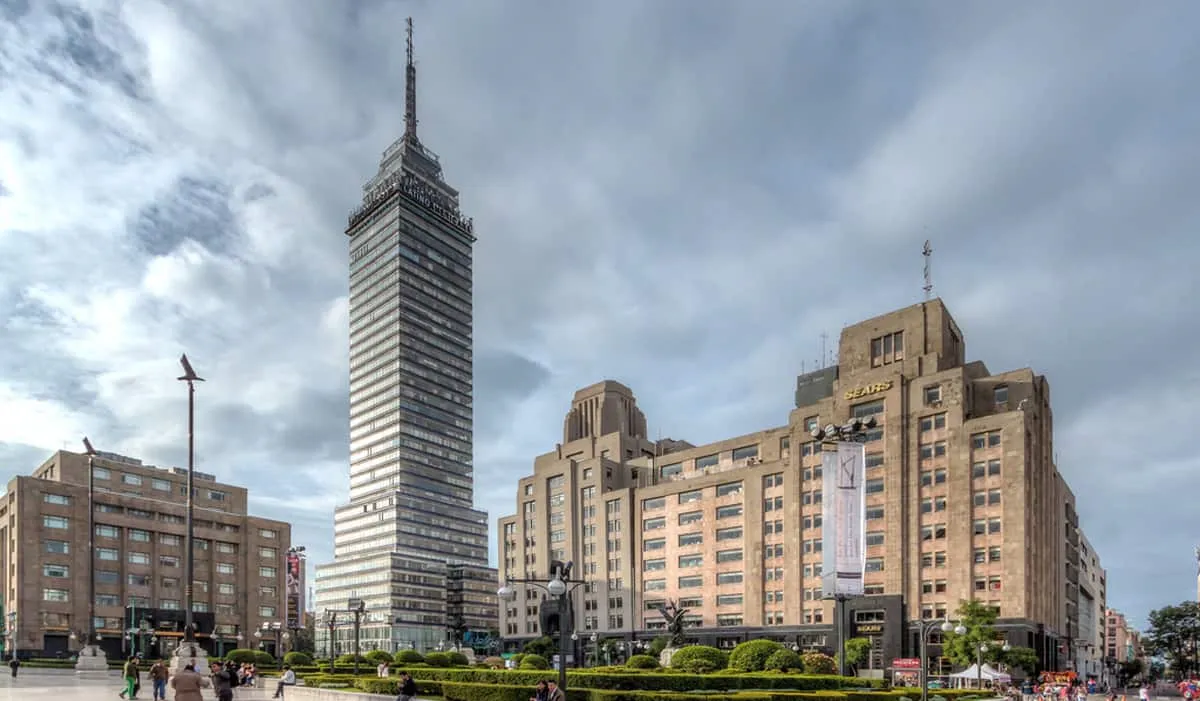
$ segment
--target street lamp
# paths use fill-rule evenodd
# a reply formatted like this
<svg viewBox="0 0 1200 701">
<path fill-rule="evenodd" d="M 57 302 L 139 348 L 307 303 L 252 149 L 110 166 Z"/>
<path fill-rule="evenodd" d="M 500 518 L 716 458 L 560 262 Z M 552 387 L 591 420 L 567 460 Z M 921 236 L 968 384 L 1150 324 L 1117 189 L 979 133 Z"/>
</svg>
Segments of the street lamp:
<svg viewBox="0 0 1200 701">
<path fill-rule="evenodd" d="M 516 579 L 510 577 L 497 593 L 501 600 L 512 600 L 516 593 L 513 584 L 531 585 L 541 589 L 557 600 L 559 661 L 558 670 L 558 686 L 565 694 L 567 687 L 567 679 L 566 666 L 570 640 L 568 628 L 572 628 L 573 613 L 570 608 L 570 593 L 585 582 L 570 579 L 573 562 L 551 561 L 551 578 L 547 581 L 526 578 Z"/>
<path fill-rule="evenodd" d="M 967 630 L 961 623 L 956 624 L 947 619 L 939 621 L 940 620 L 923 621 L 920 625 L 920 638 L 919 643 L 921 668 L 920 672 L 921 686 L 921 701 L 928 701 L 928 647 L 930 635 L 936 630 L 946 633 L 954 632 L 957 636 L 966 634 Z"/>
<path fill-rule="evenodd" d="M 822 450 L 835 450 L 838 443 L 866 443 L 867 432 L 876 427 L 877 423 L 874 415 L 863 418 L 853 417 L 842 425 L 829 424 L 824 427 L 816 426 L 810 431 L 811 436 L 822 443 Z M 845 593 L 834 591 L 831 595 L 835 602 L 835 618 L 839 650 L 838 659 L 838 676 L 846 676 L 846 611 L 845 603 L 848 597 Z M 853 483 L 859 478 L 851 476 L 848 484 L 844 484 L 840 469 L 836 476 L 839 489 L 860 490 L 862 485 Z M 834 570 L 825 576 L 833 578 L 833 586 L 828 588 L 837 589 L 837 581 L 841 575 Z M 826 519 L 830 526 L 837 527 L 838 521 Z M 861 583 L 862 572 L 858 572 L 856 576 Z M 827 475 L 830 468 L 825 466 Z"/>
<path fill-rule="evenodd" d="M 95 539 L 95 466 L 94 462 L 97 452 L 88 438 L 84 436 L 82 440 L 87 458 L 88 479 L 87 488 L 87 575 L 88 579 L 87 598 L 87 625 L 78 632 L 77 639 L 81 639 L 82 644 L 78 652 L 76 667 L 76 671 L 107 671 L 108 667 L 105 653 L 97 643 L 99 637 L 96 632 L 95 617 L 95 557 L 94 553 Z"/>
<path fill-rule="evenodd" d="M 983 655 L 992 650 L 995 645 L 987 642 L 981 642 L 977 649 L 977 688 L 982 689 L 982 675 Z M 1005 642 L 1001 648 L 1005 652 L 1011 651 L 1011 646 Z"/>
<path fill-rule="evenodd" d="M 185 353 L 179 358 L 184 374 L 176 379 L 188 383 L 188 450 L 187 457 L 186 502 L 185 611 L 185 619 L 183 643 L 191 648 L 191 656 L 195 658 L 195 635 L 193 618 L 194 544 L 194 407 L 195 383 L 204 381 L 194 370 Z M 182 651 L 184 644 L 177 648 Z"/>
</svg>

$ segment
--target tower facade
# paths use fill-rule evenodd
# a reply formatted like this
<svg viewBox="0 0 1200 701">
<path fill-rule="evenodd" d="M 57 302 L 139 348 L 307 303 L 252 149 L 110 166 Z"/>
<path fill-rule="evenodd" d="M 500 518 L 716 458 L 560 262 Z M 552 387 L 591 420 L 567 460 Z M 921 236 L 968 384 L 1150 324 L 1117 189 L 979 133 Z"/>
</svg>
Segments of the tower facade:
<svg viewBox="0 0 1200 701">
<path fill-rule="evenodd" d="M 448 573 L 487 566 L 487 515 L 473 508 L 472 427 L 472 268 L 473 224 L 459 211 L 458 192 L 444 181 L 439 159 L 418 140 L 411 23 L 409 19 L 405 133 L 383 153 L 377 174 L 364 185 L 362 203 L 349 215 L 350 353 L 350 501 L 335 510 L 335 562 L 317 568 L 316 613 L 344 611 L 362 602 L 367 612 L 360 635 L 362 649 L 427 649 L 444 640 L 455 613 L 447 610 Z M 333 652 L 350 652 L 352 632 L 334 625 Z M 330 627 L 318 625 L 324 638 Z"/>
</svg>

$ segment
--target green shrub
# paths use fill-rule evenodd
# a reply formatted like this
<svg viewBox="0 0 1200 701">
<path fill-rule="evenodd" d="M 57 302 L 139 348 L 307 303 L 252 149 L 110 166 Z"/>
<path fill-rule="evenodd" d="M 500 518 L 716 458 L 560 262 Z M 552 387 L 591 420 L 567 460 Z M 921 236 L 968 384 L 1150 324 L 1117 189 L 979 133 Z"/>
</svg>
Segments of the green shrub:
<svg viewBox="0 0 1200 701">
<path fill-rule="evenodd" d="M 534 654 L 525 654 L 520 663 L 520 669 L 525 670 L 545 670 L 550 669 L 550 663 L 542 656 Z"/>
<path fill-rule="evenodd" d="M 485 667 L 492 669 L 505 669 L 505 661 L 502 657 L 490 656 L 484 660 Z"/>
<path fill-rule="evenodd" d="M 394 697 L 398 696 L 400 680 L 396 677 L 382 678 L 373 677 L 369 678 L 360 677 L 353 680 L 353 687 L 367 693 L 385 695 Z M 442 682 L 421 680 L 414 680 L 416 684 L 418 697 L 442 697 Z"/>
<path fill-rule="evenodd" d="M 425 663 L 431 667 L 445 668 L 451 666 L 451 660 L 448 654 L 444 652 L 432 652 L 425 655 Z"/>
<path fill-rule="evenodd" d="M 308 653 L 293 651 L 285 654 L 284 659 L 284 663 L 294 668 L 305 666 L 311 666 L 313 662 L 312 658 Z"/>
<path fill-rule="evenodd" d="M 261 650 L 255 650 L 253 662 L 257 667 L 272 667 L 276 665 L 276 659 L 270 654 Z"/>
<path fill-rule="evenodd" d="M 816 652 L 809 652 L 802 655 L 803 670 L 805 674 L 816 675 L 828 675 L 835 674 L 837 670 L 837 666 L 835 660 L 831 657 L 822 653 Z"/>
<path fill-rule="evenodd" d="M 225 658 L 238 664 L 246 664 L 257 663 L 256 656 L 258 651 L 249 649 L 234 649 L 226 653 Z"/>
<path fill-rule="evenodd" d="M 649 655 L 632 655 L 625 663 L 626 667 L 632 669 L 656 669 L 660 666 L 658 660 Z"/>
<path fill-rule="evenodd" d="M 379 650 L 372 650 L 365 653 L 363 656 L 368 662 L 376 666 L 385 663 L 393 663 L 393 658 L 391 654 L 385 651 Z"/>
<path fill-rule="evenodd" d="M 791 650 L 784 648 L 780 648 L 771 654 L 767 659 L 764 668 L 766 670 L 779 671 L 783 672 L 803 670 L 803 660 L 799 654 Z"/>
<path fill-rule="evenodd" d="M 525 653 L 516 653 L 509 658 L 512 663 L 515 667 L 519 667 L 519 666 L 525 655 Z"/>
<path fill-rule="evenodd" d="M 461 667 L 470 665 L 471 661 L 466 655 L 458 651 L 451 651 L 444 654 L 446 654 L 451 666 Z"/>
<path fill-rule="evenodd" d="M 671 667 L 686 672 L 694 674 L 705 674 L 724 669 L 728 661 L 726 653 L 714 647 L 698 645 L 682 647 L 674 653 L 671 660 Z"/>
<path fill-rule="evenodd" d="M 357 660 L 360 664 L 369 664 L 369 660 L 365 657 L 361 655 L 356 656 L 352 653 L 349 653 L 338 656 L 336 659 L 337 666 L 352 665 L 355 663 L 357 656 Z"/>
<path fill-rule="evenodd" d="M 763 671 L 770 656 L 783 648 L 778 642 L 767 640 L 750 640 L 737 645 L 730 654 L 728 660 L 728 668 L 744 672 L 754 672 Z"/>
<path fill-rule="evenodd" d="M 419 664 L 424 662 L 424 658 L 418 651 L 411 649 L 404 649 L 396 652 L 394 656 L 394 662 L 398 665 L 404 665 Z"/>
</svg>

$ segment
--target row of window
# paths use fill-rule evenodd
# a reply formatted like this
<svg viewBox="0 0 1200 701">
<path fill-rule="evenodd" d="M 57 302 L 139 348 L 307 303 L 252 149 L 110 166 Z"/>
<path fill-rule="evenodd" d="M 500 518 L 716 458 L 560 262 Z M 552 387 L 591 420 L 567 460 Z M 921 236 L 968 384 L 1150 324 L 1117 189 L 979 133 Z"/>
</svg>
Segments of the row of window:
<svg viewBox="0 0 1200 701">
<path fill-rule="evenodd" d="M 175 484 L 169 480 L 158 478 L 151 478 L 150 483 L 153 490 L 169 493 L 175 493 Z M 125 485 L 140 486 L 144 485 L 144 478 L 140 475 L 132 473 L 120 473 L 120 482 Z M 211 489 L 200 492 L 194 491 L 194 496 L 202 495 L 213 501 L 226 501 L 228 494 L 222 491 Z M 92 473 L 95 479 L 108 481 L 113 479 L 113 472 L 107 467 L 93 466 Z M 178 487 L 179 495 L 186 496 L 187 492 L 186 485 L 182 485 Z M 49 502 L 47 503 L 69 503 L 69 498 L 67 501 Z"/>
<path fill-rule="evenodd" d="M 70 601 L 70 593 L 68 589 L 48 588 L 43 588 L 42 593 L 42 601 L 65 603 Z M 121 595 L 109 594 L 97 594 L 95 598 L 95 605 L 99 607 L 118 607 L 123 606 Z M 181 610 L 181 602 L 177 599 L 159 599 L 158 608 L 166 610 Z M 136 607 L 147 607 L 151 606 L 151 600 L 144 597 L 128 597 L 126 604 Z M 268 618 L 275 617 L 278 608 L 274 606 L 264 605 L 259 607 L 259 615 Z M 236 610 L 233 604 L 216 604 L 217 613 L 224 615 L 234 615 Z M 193 601 L 192 612 L 205 613 L 210 611 L 209 602 Z"/>
<path fill-rule="evenodd" d="M 716 554 L 716 563 L 739 562 L 743 560 L 743 550 L 739 549 L 720 550 Z M 704 565 L 704 557 L 700 554 L 692 554 L 690 555 L 680 555 L 677 559 L 677 566 L 681 568 L 700 567 Z M 665 570 L 667 565 L 665 558 L 643 560 L 643 570 L 648 572 Z"/>
<path fill-rule="evenodd" d="M 719 520 L 740 517 L 743 512 L 743 504 L 737 504 L 717 507 L 715 517 Z M 677 515 L 677 521 L 679 525 L 690 525 L 703 520 L 703 511 L 693 511 Z M 649 531 L 663 529 L 667 526 L 665 517 L 656 517 L 643 520 L 643 531 Z"/>
<path fill-rule="evenodd" d="M 71 526 L 71 519 L 61 516 L 43 515 L 42 524 L 44 528 L 54 530 L 68 530 Z M 94 528 L 94 534 L 99 537 L 115 539 L 121 538 L 121 528 L 107 525 L 97 524 Z M 128 539 L 134 542 L 153 542 L 153 533 L 145 529 L 126 528 Z M 161 545 L 172 546 L 182 545 L 184 538 L 176 534 L 158 533 L 158 541 Z M 222 541 L 215 541 L 217 551 L 224 554 L 237 554 L 238 544 Z M 278 549 L 270 547 L 260 547 L 259 554 L 263 559 L 273 559 L 279 556 Z M 195 548 L 201 550 L 209 550 L 209 540 L 196 538 L 193 542 Z"/>
<path fill-rule="evenodd" d="M 705 575 L 689 575 L 677 577 L 677 588 L 681 589 L 698 588 L 705 586 Z M 715 583 L 720 586 L 725 585 L 739 584 L 743 583 L 743 571 L 716 573 L 715 578 Z M 653 579 L 644 581 L 644 591 L 664 591 L 667 587 L 666 579 Z"/>
<path fill-rule="evenodd" d="M 43 543 L 45 553 L 66 555 L 71 551 L 67 541 L 45 540 Z M 100 561 L 117 562 L 121 561 L 120 550 L 113 548 L 97 547 L 95 551 L 95 558 Z M 152 557 L 150 553 L 131 551 L 126 554 L 126 560 L 128 564 L 137 565 L 151 565 Z M 175 568 L 180 566 L 181 561 L 180 557 L 169 555 L 159 555 L 156 562 L 159 567 Z M 233 563 L 218 562 L 213 565 L 216 573 L 231 576 L 236 575 L 236 567 Z M 278 572 L 277 568 L 272 566 L 259 566 L 259 577 L 270 578 L 275 578 Z"/>
</svg>

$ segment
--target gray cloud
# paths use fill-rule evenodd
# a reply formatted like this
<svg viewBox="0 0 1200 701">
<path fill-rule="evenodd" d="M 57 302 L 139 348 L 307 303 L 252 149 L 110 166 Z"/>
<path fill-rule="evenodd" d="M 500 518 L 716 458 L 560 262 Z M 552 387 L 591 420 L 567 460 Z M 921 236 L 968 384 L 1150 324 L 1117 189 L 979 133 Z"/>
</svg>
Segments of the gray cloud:
<svg viewBox="0 0 1200 701">
<path fill-rule="evenodd" d="M 1196 414 L 1196 363 L 1194 272 L 1200 149 L 1191 135 L 1200 113 L 1191 78 L 1200 70 L 1200 48 L 1188 32 L 1200 18 L 1192 3 L 1074 3 L 1021 7 L 914 2 L 898 8 L 863 2 L 616 2 L 603 5 L 526 3 L 264 2 L 245 7 L 141 0 L 97 12 L 92 4 L 7 3 L 0 34 L 0 162 L 0 300 L 10 312 L 2 332 L 20 340 L 0 345 L 0 397 L 24 407 L 0 432 L 0 441 L 50 450 L 85 429 L 151 461 L 182 461 L 182 395 L 174 380 L 174 359 L 186 349 L 210 379 L 199 404 L 203 465 L 255 489 L 255 509 L 301 523 L 315 560 L 329 553 L 328 510 L 346 491 L 345 215 L 403 122 L 403 17 L 416 12 L 421 129 L 476 222 L 476 461 L 480 504 L 496 517 L 513 509 L 512 485 L 536 454 L 554 448 L 573 389 L 606 377 L 620 378 L 637 392 L 655 433 L 703 442 L 786 422 L 795 374 L 820 355 L 820 335 L 920 298 L 922 240 L 933 239 L 935 285 L 963 327 L 970 353 L 996 370 L 1028 366 L 1048 375 L 1054 391 L 1059 463 L 1077 493 L 1087 530 L 1110 570 L 1110 601 L 1133 615 L 1194 594 L 1192 543 L 1180 509 L 1161 508 L 1162 494 L 1200 490 L 1200 465 L 1180 432 L 1161 436 L 1154 421 Z M 1148 452 L 1135 435 L 1155 435 Z"/>
</svg>

